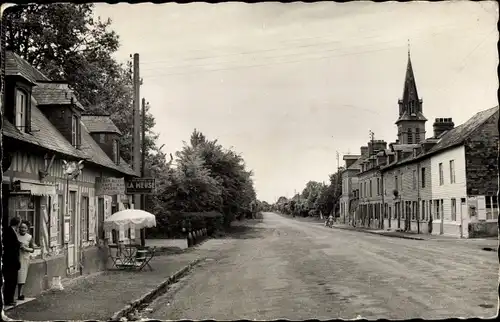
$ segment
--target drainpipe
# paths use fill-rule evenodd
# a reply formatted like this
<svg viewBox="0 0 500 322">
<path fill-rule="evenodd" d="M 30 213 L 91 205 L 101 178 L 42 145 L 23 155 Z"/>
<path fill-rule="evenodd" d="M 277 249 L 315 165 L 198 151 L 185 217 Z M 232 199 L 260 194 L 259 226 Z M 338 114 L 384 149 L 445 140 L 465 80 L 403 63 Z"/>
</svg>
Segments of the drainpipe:
<svg viewBox="0 0 500 322">
<path fill-rule="evenodd" d="M 383 173 L 384 172 L 380 171 L 381 182 L 381 186 L 382 202 L 381 221 L 380 228 L 383 229 L 384 229 L 384 222 L 386 213 L 385 212 L 385 199 L 384 184 L 384 180 Z"/>
<path fill-rule="evenodd" d="M 416 181 L 417 187 L 417 205 L 416 209 L 417 213 L 416 212 L 417 226 L 417 234 L 420 234 L 420 222 L 419 218 L 420 214 L 420 202 L 421 204 L 420 196 L 420 164 L 418 161 L 417 166 L 417 183 Z"/>
</svg>

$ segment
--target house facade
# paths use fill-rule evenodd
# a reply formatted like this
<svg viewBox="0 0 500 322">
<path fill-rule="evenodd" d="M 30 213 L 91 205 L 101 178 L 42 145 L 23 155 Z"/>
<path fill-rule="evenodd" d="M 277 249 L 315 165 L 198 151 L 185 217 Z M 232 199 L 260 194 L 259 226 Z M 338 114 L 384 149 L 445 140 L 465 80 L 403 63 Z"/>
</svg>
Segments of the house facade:
<svg viewBox="0 0 500 322">
<path fill-rule="evenodd" d="M 341 219 L 344 224 L 352 221 L 353 214 L 353 210 L 351 206 L 351 201 L 354 197 L 355 192 L 358 188 L 358 179 L 357 175 L 360 170 L 360 162 L 361 155 L 346 155 L 342 158 L 345 162 L 345 168 L 342 172 L 342 191 L 340 213 Z"/>
<path fill-rule="evenodd" d="M 361 168 L 360 172 L 357 174 L 359 189 L 359 202 L 358 206 L 359 214 L 358 219 L 356 224 L 361 226 L 372 227 L 381 227 L 382 223 L 382 206 L 384 203 L 384 197 L 382 191 L 383 187 L 380 166 L 385 159 L 385 155 L 378 153 L 385 150 L 387 146 L 386 142 L 382 140 L 373 140 L 368 143 L 368 150 L 367 155 L 361 158 L 359 163 Z"/>
<path fill-rule="evenodd" d="M 498 124 L 498 106 L 478 113 L 466 122 L 456 127 L 451 118 L 437 118 L 433 124 L 433 132 L 428 139 L 424 128 L 427 121 L 423 113 L 423 100 L 419 98 L 410 56 L 409 55 L 402 98 L 398 100 L 399 114 L 396 122 L 397 130 L 397 140 L 393 143 L 389 144 L 389 148 L 369 146 L 369 157 L 360 158 L 361 169 L 358 175 L 359 191 L 359 214 L 356 225 L 437 235 L 445 235 L 466 238 L 486 236 L 497 236 L 498 204 Z"/>
<path fill-rule="evenodd" d="M 35 296 L 49 287 L 53 276 L 69 278 L 101 270 L 105 267 L 107 255 L 103 244 L 106 237 L 100 231 L 104 218 L 128 203 L 128 197 L 98 196 L 96 192 L 98 178 L 132 178 L 137 174 L 117 155 L 113 161 L 92 137 L 81 118 L 84 109 L 66 83 L 52 81 L 14 53 L 6 52 L 6 79 L 3 129 L 4 159 L 2 190 L 3 223 L 7 225 L 10 218 L 17 216 L 30 223 L 30 231 L 37 246 L 31 262 L 25 289 L 27 295 Z"/>
</svg>

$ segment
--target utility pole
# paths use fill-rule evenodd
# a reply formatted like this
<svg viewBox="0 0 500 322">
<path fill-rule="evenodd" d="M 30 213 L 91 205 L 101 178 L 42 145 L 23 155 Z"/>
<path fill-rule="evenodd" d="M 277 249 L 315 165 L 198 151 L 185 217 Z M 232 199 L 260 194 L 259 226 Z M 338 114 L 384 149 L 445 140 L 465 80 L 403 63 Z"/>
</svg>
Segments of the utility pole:
<svg viewBox="0 0 500 322">
<path fill-rule="evenodd" d="M 133 167 L 135 172 L 139 173 L 141 165 L 140 144 L 140 90 L 141 80 L 139 74 L 139 54 L 135 53 L 133 57 L 133 75 L 134 93 L 133 106 L 134 110 L 133 117 Z M 134 198 L 134 209 L 140 209 L 140 195 L 135 193 Z"/>
<path fill-rule="evenodd" d="M 141 139 L 142 144 L 141 155 L 141 177 L 144 178 L 145 176 L 145 157 L 146 153 L 145 126 L 146 105 L 145 98 L 143 98 L 142 101 L 142 109 L 141 128 L 142 132 Z M 141 246 L 145 247 L 145 229 L 141 229 L 141 235 L 140 233 L 141 241 Z M 146 210 L 146 195 L 142 193 L 141 208 L 142 210 Z"/>
</svg>

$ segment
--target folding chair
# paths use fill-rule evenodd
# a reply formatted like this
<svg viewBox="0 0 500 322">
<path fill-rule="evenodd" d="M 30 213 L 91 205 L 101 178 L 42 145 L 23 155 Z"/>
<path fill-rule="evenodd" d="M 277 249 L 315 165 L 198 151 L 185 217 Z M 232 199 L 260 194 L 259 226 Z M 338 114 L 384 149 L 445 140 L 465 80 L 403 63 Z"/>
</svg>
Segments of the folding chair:
<svg viewBox="0 0 500 322">
<path fill-rule="evenodd" d="M 110 268 L 117 268 L 118 270 L 120 264 L 119 262 L 121 261 L 119 257 L 119 252 L 118 245 L 108 245 L 108 258 L 111 259 L 112 263 L 112 267 Z M 115 254 L 113 256 L 113 250 L 115 250 Z"/>
<path fill-rule="evenodd" d="M 148 266 L 151 272 L 153 269 L 149 263 L 151 260 L 155 255 L 155 248 L 153 247 L 154 248 L 149 248 L 139 249 L 137 250 L 136 263 L 137 261 L 138 270 L 141 271 L 147 266 Z"/>
</svg>

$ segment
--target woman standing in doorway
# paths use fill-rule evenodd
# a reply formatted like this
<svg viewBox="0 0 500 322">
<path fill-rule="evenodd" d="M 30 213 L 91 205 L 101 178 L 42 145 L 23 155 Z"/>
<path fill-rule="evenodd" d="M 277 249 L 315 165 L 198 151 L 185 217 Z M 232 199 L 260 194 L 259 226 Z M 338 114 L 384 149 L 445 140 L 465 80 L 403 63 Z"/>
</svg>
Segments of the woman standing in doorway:
<svg viewBox="0 0 500 322">
<path fill-rule="evenodd" d="M 30 257 L 30 253 L 34 253 L 34 247 L 33 240 L 32 236 L 28 232 L 28 222 L 24 221 L 19 225 L 19 233 L 18 238 L 21 245 L 20 254 L 19 260 L 20 260 L 21 267 L 18 273 L 18 300 L 22 301 L 25 298 L 23 294 L 23 287 L 26 281 L 29 265 Z"/>
</svg>

